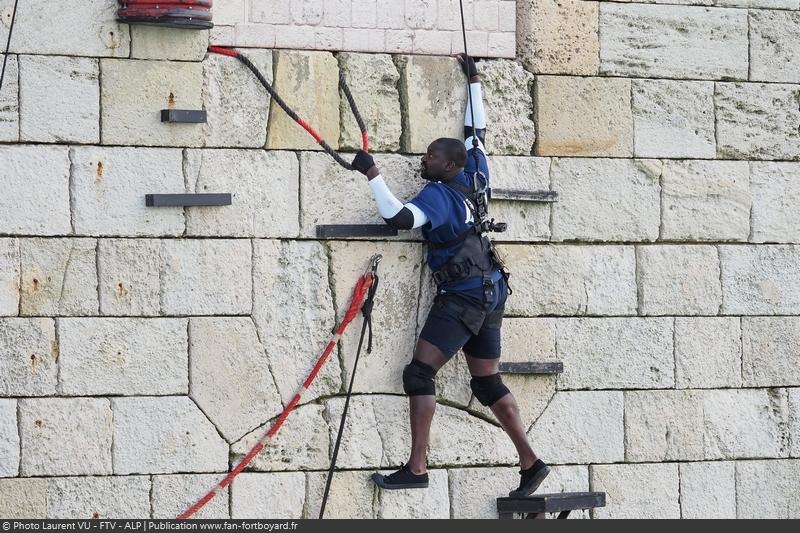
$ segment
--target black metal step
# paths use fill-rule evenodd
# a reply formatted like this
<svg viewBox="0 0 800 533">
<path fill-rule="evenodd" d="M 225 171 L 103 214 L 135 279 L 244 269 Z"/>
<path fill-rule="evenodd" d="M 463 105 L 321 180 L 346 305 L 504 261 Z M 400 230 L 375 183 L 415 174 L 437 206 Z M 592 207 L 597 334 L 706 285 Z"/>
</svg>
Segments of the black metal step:
<svg viewBox="0 0 800 533">
<path fill-rule="evenodd" d="M 206 110 L 191 110 L 169 109 L 161 110 L 161 122 L 178 123 L 207 123 L 207 114 Z"/>
<path fill-rule="evenodd" d="M 515 513 L 522 513 L 529 514 L 528 518 L 534 518 L 543 513 L 560 513 L 559 518 L 566 518 L 570 511 L 590 509 L 605 506 L 607 495 L 603 492 L 567 492 L 563 493 L 542 494 L 519 498 L 513 497 L 505 497 L 497 498 L 497 509 L 500 517 L 505 519 L 512 518 Z"/>
<path fill-rule="evenodd" d="M 563 373 L 563 362 L 501 362 L 499 368 L 500 373 L 517 374 L 556 374 Z"/>
<path fill-rule="evenodd" d="M 542 190 L 540 191 L 532 191 L 517 189 L 501 189 L 491 188 L 491 199 L 496 200 L 502 200 L 551 203 L 559 201 L 559 193 L 555 191 Z"/>
<path fill-rule="evenodd" d="M 398 230 L 391 227 L 385 224 L 365 225 L 354 225 L 317 225 L 316 230 L 317 238 L 324 239 L 367 237 L 389 237 L 398 235 Z"/>
<path fill-rule="evenodd" d="M 199 193 L 197 194 L 145 194 L 145 203 L 147 207 L 167 207 L 190 206 L 226 206 L 232 204 L 231 193 Z"/>
</svg>

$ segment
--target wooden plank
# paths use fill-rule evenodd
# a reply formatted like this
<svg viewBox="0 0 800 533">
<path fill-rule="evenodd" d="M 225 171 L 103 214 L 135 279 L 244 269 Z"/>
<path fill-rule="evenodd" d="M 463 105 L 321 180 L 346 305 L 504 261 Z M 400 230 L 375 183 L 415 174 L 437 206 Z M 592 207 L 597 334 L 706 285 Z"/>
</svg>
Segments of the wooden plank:
<svg viewBox="0 0 800 533">
<path fill-rule="evenodd" d="M 499 369 L 500 373 L 517 374 L 540 374 L 542 375 L 563 373 L 563 362 L 500 362 Z"/>
<path fill-rule="evenodd" d="M 398 230 L 391 227 L 385 224 L 378 224 L 374 225 L 318 225 L 316 228 L 317 238 L 324 239 L 347 238 L 370 237 L 389 237 L 398 235 Z"/>
<path fill-rule="evenodd" d="M 496 200 L 551 203 L 558 201 L 559 196 L 558 192 L 549 190 L 533 191 L 518 189 L 499 189 L 491 188 L 491 199 Z"/>
<path fill-rule="evenodd" d="M 588 509 L 605 506 L 605 492 L 576 492 L 574 493 L 543 494 L 520 498 L 507 497 L 497 498 L 497 508 L 499 513 L 548 513 Z"/>
<path fill-rule="evenodd" d="M 167 207 L 190 206 L 227 206 L 232 204 L 232 197 L 230 193 L 201 193 L 197 194 L 145 194 L 145 203 L 147 207 Z"/>
</svg>

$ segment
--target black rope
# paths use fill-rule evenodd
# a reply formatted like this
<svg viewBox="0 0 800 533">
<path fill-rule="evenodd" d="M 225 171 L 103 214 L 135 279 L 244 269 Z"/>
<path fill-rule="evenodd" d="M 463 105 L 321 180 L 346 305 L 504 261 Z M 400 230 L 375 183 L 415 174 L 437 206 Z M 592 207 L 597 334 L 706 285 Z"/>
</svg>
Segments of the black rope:
<svg viewBox="0 0 800 533">
<path fill-rule="evenodd" d="M 471 84 L 469 73 L 469 61 L 470 57 L 468 53 L 463 3 L 463 0 L 459 0 L 463 41 L 464 47 L 464 59 L 467 75 L 466 74 L 467 91 L 471 116 L 472 128 L 473 150 L 473 157 L 475 161 L 476 174 L 473 177 L 473 185 L 476 193 L 478 191 L 477 174 L 479 170 L 479 158 L 477 152 L 479 145 L 475 123 L 474 109 L 473 102 Z"/>
<path fill-rule="evenodd" d="M 363 135 L 366 131 L 366 126 L 356 104 L 353 96 L 344 76 L 344 72 L 340 68 L 339 81 L 339 85 L 343 92 L 353 113 L 359 128 Z"/>
<path fill-rule="evenodd" d="M 8 57 L 8 52 L 10 49 L 10 44 L 16 15 L 17 9 L 18 0 L 15 0 L 14 6 L 12 12 L 12 16 L 8 34 L 7 43 L 5 49 L 3 62 L 2 69 L 0 72 L 0 91 L 2 91 L 3 83 L 6 69 L 6 65 Z"/>
</svg>

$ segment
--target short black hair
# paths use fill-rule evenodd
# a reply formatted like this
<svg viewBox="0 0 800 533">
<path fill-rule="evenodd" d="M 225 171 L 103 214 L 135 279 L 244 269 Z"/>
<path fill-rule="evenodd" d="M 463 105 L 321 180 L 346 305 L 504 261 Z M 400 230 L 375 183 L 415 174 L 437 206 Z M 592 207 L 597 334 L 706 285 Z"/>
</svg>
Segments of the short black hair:
<svg viewBox="0 0 800 533">
<path fill-rule="evenodd" d="M 463 141 L 453 138 L 440 138 L 435 140 L 433 144 L 441 151 L 445 158 L 455 163 L 457 167 L 463 168 L 465 166 L 467 159 L 467 151 Z"/>
</svg>

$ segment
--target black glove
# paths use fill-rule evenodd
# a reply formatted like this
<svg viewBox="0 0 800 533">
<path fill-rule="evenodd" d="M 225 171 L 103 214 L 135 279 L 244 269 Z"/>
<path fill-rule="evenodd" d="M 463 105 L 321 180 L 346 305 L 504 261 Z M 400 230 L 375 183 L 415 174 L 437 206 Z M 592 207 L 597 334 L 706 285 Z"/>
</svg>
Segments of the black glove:
<svg viewBox="0 0 800 533">
<path fill-rule="evenodd" d="M 373 157 L 369 153 L 359 150 L 352 163 L 353 168 L 366 176 L 367 173 L 375 164 Z"/>
<path fill-rule="evenodd" d="M 462 53 L 456 55 L 458 60 L 461 65 L 462 69 L 466 76 L 470 79 L 478 74 L 475 62 L 472 56 L 466 56 Z"/>
</svg>

